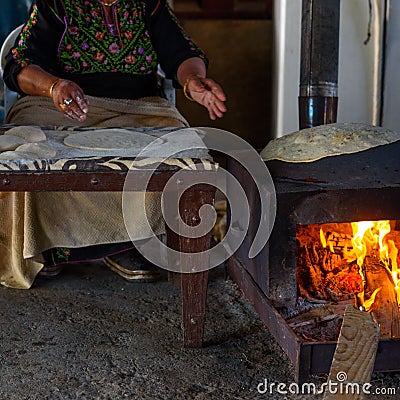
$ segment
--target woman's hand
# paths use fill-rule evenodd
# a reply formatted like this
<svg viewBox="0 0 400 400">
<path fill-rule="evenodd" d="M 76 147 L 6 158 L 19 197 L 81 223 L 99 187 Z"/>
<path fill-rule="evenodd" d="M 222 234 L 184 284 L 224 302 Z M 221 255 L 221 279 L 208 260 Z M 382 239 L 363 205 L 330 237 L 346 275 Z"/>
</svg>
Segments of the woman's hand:
<svg viewBox="0 0 400 400">
<path fill-rule="evenodd" d="M 220 119 L 227 110 L 225 105 L 226 97 L 220 85 L 210 78 L 205 78 L 198 76 L 189 76 L 184 85 L 184 93 L 186 97 L 193 100 L 207 108 L 211 120 L 216 120 L 217 116 Z"/>
<path fill-rule="evenodd" d="M 27 94 L 39 96 L 50 97 L 53 101 L 57 109 L 68 117 L 82 122 L 86 119 L 86 115 L 88 111 L 88 104 L 83 91 L 77 84 L 69 80 L 64 80 L 46 72 L 38 65 L 32 64 L 22 68 L 17 77 L 18 83 L 22 91 Z"/>
<path fill-rule="evenodd" d="M 77 84 L 69 80 L 57 79 L 53 84 L 50 94 L 57 109 L 70 118 L 82 122 L 86 119 L 86 115 L 88 111 L 88 104 L 83 91 Z"/>
<path fill-rule="evenodd" d="M 190 100 L 193 100 L 207 108 L 211 120 L 216 120 L 217 116 L 220 119 L 227 110 L 225 105 L 226 97 L 220 85 L 210 78 L 206 78 L 206 66 L 203 60 L 199 57 L 192 57 L 183 61 L 178 68 L 177 73 L 178 82 L 183 86 L 185 96 Z"/>
</svg>

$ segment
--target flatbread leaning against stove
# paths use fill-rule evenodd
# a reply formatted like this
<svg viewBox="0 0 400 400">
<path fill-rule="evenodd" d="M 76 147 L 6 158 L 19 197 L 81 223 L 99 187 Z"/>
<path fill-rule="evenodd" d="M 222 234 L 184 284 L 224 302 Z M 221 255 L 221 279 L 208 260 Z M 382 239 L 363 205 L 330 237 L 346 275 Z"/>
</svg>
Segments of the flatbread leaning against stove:
<svg viewBox="0 0 400 400">
<path fill-rule="evenodd" d="M 32 126 L 17 126 L 8 130 L 3 134 L 8 135 L 10 135 L 17 136 L 24 139 L 26 142 L 30 142 L 31 143 L 44 141 L 47 139 L 46 135 L 43 131 L 43 130 L 38 127 Z"/>
<path fill-rule="evenodd" d="M 312 162 L 325 157 L 360 152 L 375 147 L 392 143 L 400 140 L 400 133 L 379 127 L 357 123 L 337 123 L 335 124 L 323 125 L 295 132 L 269 142 L 267 146 L 262 150 L 261 155 L 264 161 L 277 160 L 288 162 Z"/>
</svg>

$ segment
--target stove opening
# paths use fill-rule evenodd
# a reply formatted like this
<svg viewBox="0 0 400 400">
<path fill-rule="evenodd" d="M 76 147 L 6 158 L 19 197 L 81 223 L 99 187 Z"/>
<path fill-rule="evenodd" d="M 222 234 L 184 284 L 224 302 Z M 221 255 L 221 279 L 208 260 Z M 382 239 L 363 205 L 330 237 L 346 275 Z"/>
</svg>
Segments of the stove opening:
<svg viewBox="0 0 400 400">
<path fill-rule="evenodd" d="M 400 230 L 400 220 L 394 221 L 382 220 L 380 221 L 363 221 L 348 223 L 339 223 L 296 225 L 296 271 L 299 297 L 310 301 L 323 303 L 327 302 L 338 303 L 344 301 L 354 301 L 354 305 L 373 313 L 381 326 L 381 336 L 400 337 L 400 272 L 399 268 Z"/>
</svg>

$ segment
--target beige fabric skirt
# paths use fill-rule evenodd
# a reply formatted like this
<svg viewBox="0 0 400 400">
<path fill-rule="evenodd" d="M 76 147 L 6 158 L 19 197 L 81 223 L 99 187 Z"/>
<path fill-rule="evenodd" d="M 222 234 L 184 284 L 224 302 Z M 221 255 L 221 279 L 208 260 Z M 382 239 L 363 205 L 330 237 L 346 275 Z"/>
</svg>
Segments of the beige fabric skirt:
<svg viewBox="0 0 400 400">
<path fill-rule="evenodd" d="M 16 288 L 29 288 L 43 265 L 42 251 L 55 247 L 79 247 L 144 239 L 152 235 L 147 229 L 145 212 L 155 235 L 164 233 L 164 224 L 161 213 L 160 200 L 160 193 L 132 193 L 132 210 L 129 218 L 135 222 L 129 226 L 137 226 L 136 232 L 130 232 L 131 238 L 126 231 L 122 213 L 122 194 L 114 192 L 40 192 L 36 193 L 0 192 L 0 205 L 3 217 L 0 223 L 0 283 L 6 286 Z M 104 99 L 88 96 L 89 110 L 86 121 L 82 124 L 67 118 L 58 111 L 50 99 L 32 96 L 27 96 L 17 101 L 8 114 L 5 122 L 21 125 L 85 126 L 108 127 L 117 127 L 188 126 L 187 122 L 175 107 L 167 101 L 158 97 L 135 100 Z"/>
</svg>

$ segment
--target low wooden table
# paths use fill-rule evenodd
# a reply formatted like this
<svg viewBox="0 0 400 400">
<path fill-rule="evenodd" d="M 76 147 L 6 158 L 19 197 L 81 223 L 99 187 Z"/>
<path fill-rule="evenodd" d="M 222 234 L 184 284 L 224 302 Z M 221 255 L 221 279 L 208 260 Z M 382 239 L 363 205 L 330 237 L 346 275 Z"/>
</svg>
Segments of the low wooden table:
<svg viewBox="0 0 400 400">
<path fill-rule="evenodd" d="M 139 168 L 130 171 L 129 167 L 135 159 L 134 157 L 91 156 L 85 157 L 63 159 L 35 160 L 20 163 L 7 161 L 0 161 L 0 191 L 15 192 L 62 191 L 123 191 L 127 174 L 134 174 L 138 182 L 152 174 L 147 188 L 148 192 L 161 192 L 169 180 L 178 172 L 187 167 L 196 174 L 210 175 L 215 173 L 217 166 L 210 158 L 206 159 L 194 158 L 175 159 L 176 163 L 166 162 L 159 164 L 155 170 L 151 158 L 145 158 L 146 162 Z M 205 267 L 205 272 L 187 273 L 182 274 L 170 272 L 169 279 L 171 283 L 180 282 L 182 290 L 182 301 L 183 333 L 184 345 L 188 347 L 201 347 L 203 338 L 206 296 L 208 280 L 208 271 Z M 214 203 L 215 187 L 207 184 L 198 184 L 186 189 L 181 198 L 179 208 L 182 220 L 189 226 L 196 226 L 200 221 L 198 212 L 201 206 Z M 209 249 L 211 244 L 211 231 L 200 238 L 187 238 L 173 232 L 167 228 L 167 245 L 176 250 L 186 253 L 197 253 Z M 135 191 L 142 190 L 141 186 L 136 187 L 133 183 L 128 190 Z M 0 135 L 12 126 L 4 125 L 0 127 Z M 190 270 L 182 264 L 182 271 Z M 176 185 L 177 190 L 180 183 L 178 179 Z M 203 256 L 202 261 L 208 262 Z M 47 130 L 51 127 L 42 127 Z"/>
</svg>

